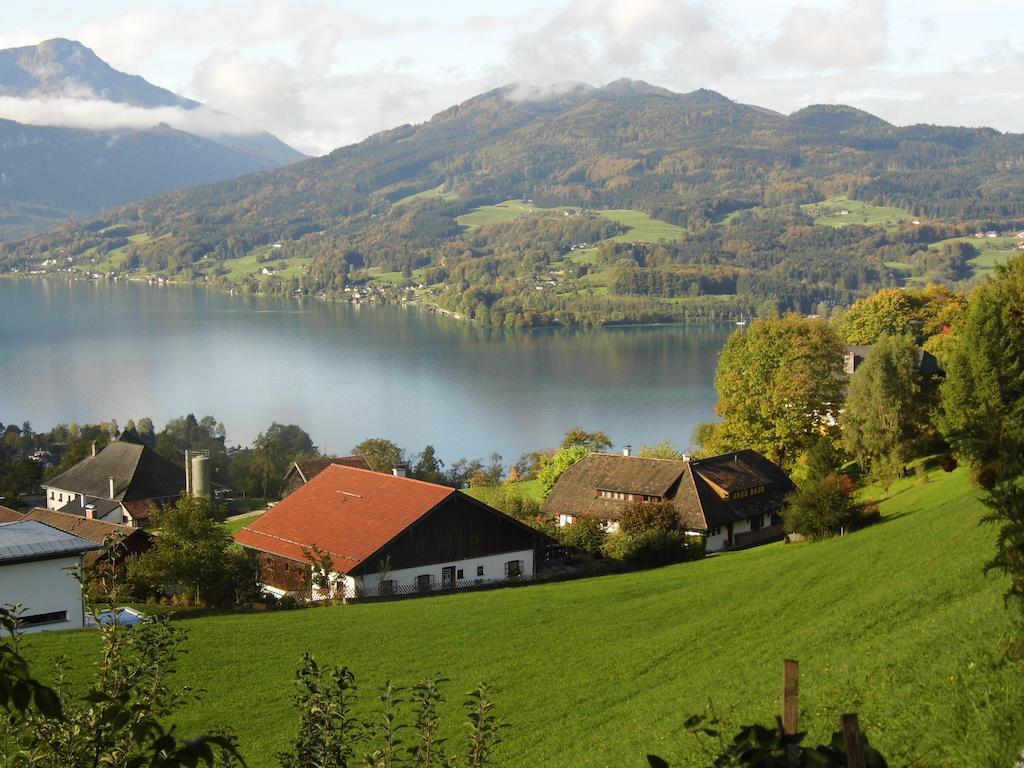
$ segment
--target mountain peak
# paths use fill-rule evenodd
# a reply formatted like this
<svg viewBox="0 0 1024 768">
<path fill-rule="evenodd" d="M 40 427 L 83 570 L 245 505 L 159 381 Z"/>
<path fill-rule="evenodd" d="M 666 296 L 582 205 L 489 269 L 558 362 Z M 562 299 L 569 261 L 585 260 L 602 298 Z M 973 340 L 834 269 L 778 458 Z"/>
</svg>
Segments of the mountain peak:
<svg viewBox="0 0 1024 768">
<path fill-rule="evenodd" d="M 624 77 L 609 83 L 599 89 L 602 92 L 614 94 L 636 94 L 670 96 L 676 95 L 675 93 L 665 88 L 653 85 L 642 80 L 628 78 Z"/>
<path fill-rule="evenodd" d="M 197 102 L 182 97 L 148 82 L 140 76 L 126 74 L 113 68 L 81 42 L 64 38 L 52 38 L 36 45 L 0 50 L 0 96 L 12 96 L 20 98 L 66 96 L 87 97 L 144 107 L 174 106 L 190 109 L 199 106 Z"/>
<path fill-rule="evenodd" d="M 818 104 L 805 107 L 789 115 L 790 120 L 803 125 L 831 132 L 876 130 L 893 128 L 891 124 L 865 111 L 850 106 L 839 104 Z"/>
</svg>

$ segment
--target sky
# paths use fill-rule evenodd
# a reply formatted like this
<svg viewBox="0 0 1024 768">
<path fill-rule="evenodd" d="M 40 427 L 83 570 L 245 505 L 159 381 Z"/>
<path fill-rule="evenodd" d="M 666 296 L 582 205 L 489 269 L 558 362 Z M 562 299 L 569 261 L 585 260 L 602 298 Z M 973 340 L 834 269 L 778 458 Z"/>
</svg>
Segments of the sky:
<svg viewBox="0 0 1024 768">
<path fill-rule="evenodd" d="M 788 113 L 812 103 L 846 103 L 898 124 L 988 125 L 1004 131 L 1024 132 L 1024 2 L 1017 0 L 860 0 L 856 3 L 813 0 L 518 0 L 514 3 L 486 1 L 336 0 L 131 0 L 2 0 L 4 23 L 0 29 L 0 48 L 29 45 L 57 36 L 79 40 L 114 67 L 209 105 L 210 113 L 187 116 L 166 109 L 159 114 L 82 101 L 82 93 L 42 103 L 0 98 L 0 118 L 91 127 L 164 122 L 201 133 L 227 130 L 218 113 L 229 113 L 231 130 L 268 130 L 303 152 L 319 155 L 396 125 L 422 122 L 441 110 L 491 88 L 517 82 L 517 93 L 537 97 L 572 82 L 600 85 L 624 77 L 644 80 L 679 92 L 708 87 L 732 99 Z"/>
</svg>

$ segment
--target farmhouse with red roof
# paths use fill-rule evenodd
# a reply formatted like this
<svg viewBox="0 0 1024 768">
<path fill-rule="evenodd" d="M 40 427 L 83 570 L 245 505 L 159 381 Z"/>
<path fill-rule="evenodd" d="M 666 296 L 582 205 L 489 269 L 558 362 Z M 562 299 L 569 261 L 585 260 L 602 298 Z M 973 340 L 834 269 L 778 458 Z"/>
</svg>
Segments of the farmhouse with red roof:
<svg viewBox="0 0 1024 768">
<path fill-rule="evenodd" d="M 332 463 L 234 537 L 238 543 L 257 552 L 260 581 L 266 591 L 279 596 L 290 594 L 317 599 L 324 596 L 313 582 L 318 550 L 330 556 L 335 594 L 345 597 L 379 596 L 451 588 L 508 578 L 529 578 L 534 574 L 536 553 L 547 537 L 531 528 L 457 490 L 448 487 Z"/>
</svg>

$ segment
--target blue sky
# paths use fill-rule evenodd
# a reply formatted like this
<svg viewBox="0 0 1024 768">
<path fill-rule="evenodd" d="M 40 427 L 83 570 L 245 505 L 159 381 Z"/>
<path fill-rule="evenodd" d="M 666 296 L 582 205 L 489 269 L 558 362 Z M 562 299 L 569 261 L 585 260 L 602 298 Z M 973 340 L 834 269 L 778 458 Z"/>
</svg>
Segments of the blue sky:
<svg viewBox="0 0 1024 768">
<path fill-rule="evenodd" d="M 115 0 L 37 0 L 31 3 L 6 2 L 0 47 L 31 44 L 54 36 L 80 40 L 113 65 L 236 116 L 238 126 L 266 128 L 306 152 L 321 153 L 394 125 L 425 120 L 438 111 L 489 88 L 513 82 L 523 83 L 522 93 L 538 95 L 567 82 L 604 83 L 622 77 L 640 78 L 681 92 L 707 86 L 733 99 L 789 112 L 811 103 L 850 103 L 898 124 L 925 122 L 989 126 L 1024 133 L 1024 4 L 1018 0 L 934 0 L 926 4 L 900 0 L 861 0 L 857 3 L 777 0 L 574 0 L 501 2 L 389 2 L 248 0 L 152 0 L 144 3 Z M 71 125 L 101 120 L 93 108 L 86 115 L 71 102 L 25 105 L 7 99 L 0 103 L 0 117 L 38 121 L 40 112 Z M 104 119 L 146 121 L 151 116 L 112 111 Z"/>
</svg>

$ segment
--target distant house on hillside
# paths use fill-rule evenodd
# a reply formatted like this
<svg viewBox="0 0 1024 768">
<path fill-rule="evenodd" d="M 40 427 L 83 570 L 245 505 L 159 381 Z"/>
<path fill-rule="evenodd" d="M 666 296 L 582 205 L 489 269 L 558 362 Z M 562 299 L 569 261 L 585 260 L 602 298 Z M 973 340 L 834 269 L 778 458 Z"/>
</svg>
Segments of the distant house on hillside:
<svg viewBox="0 0 1024 768">
<path fill-rule="evenodd" d="M 327 467 L 333 464 L 368 470 L 372 469 L 364 457 L 355 455 L 336 458 L 326 458 L 296 461 L 292 463 L 285 475 L 285 484 L 283 496 L 287 496 L 307 483 Z"/>
<path fill-rule="evenodd" d="M 845 345 L 844 350 L 844 371 L 848 376 L 853 374 L 865 360 L 872 349 L 872 345 Z M 918 348 L 918 371 L 923 376 L 933 376 L 943 372 L 936 357 L 922 348 Z"/>
<path fill-rule="evenodd" d="M 780 515 L 784 498 L 795 486 L 777 465 L 752 450 L 745 450 L 699 460 L 670 460 L 592 453 L 565 470 L 552 489 L 544 505 L 544 512 L 556 517 L 560 526 L 570 525 L 583 517 L 594 517 L 604 522 L 606 530 L 616 530 L 623 508 L 630 503 L 671 501 L 675 507 L 685 531 L 706 536 L 706 550 L 710 552 L 733 548 L 740 548 L 783 538 L 784 532 Z"/>
<path fill-rule="evenodd" d="M 99 549 L 100 545 L 34 520 L 22 520 L 0 524 L 0 595 L 4 604 L 19 604 L 23 607 L 20 616 L 21 630 L 28 633 L 41 631 L 82 628 L 84 624 L 84 610 L 81 586 L 72 572 L 82 564 L 83 555 Z"/>
<path fill-rule="evenodd" d="M 138 527 L 145 525 L 151 505 L 172 502 L 185 490 L 185 471 L 147 447 L 130 442 L 114 441 L 80 462 L 68 470 L 42 485 L 46 495 L 47 509 L 54 509 L 92 519 Z"/>
<path fill-rule="evenodd" d="M 547 540 L 541 533 L 452 488 L 333 463 L 236 535 L 234 540 L 257 553 L 260 581 L 266 591 L 278 596 L 293 594 L 318 599 L 323 596 L 313 582 L 314 546 L 330 556 L 335 574 L 335 592 L 346 598 L 387 595 L 461 587 L 480 582 L 533 576 L 537 551 Z"/>
<path fill-rule="evenodd" d="M 60 511 L 43 508 L 35 508 L 21 518 L 27 520 L 34 520 L 100 545 L 101 547 L 84 555 L 84 564 L 88 565 L 101 561 L 117 563 L 128 557 L 141 554 L 151 547 L 153 536 L 140 528 L 106 522 Z"/>
</svg>

